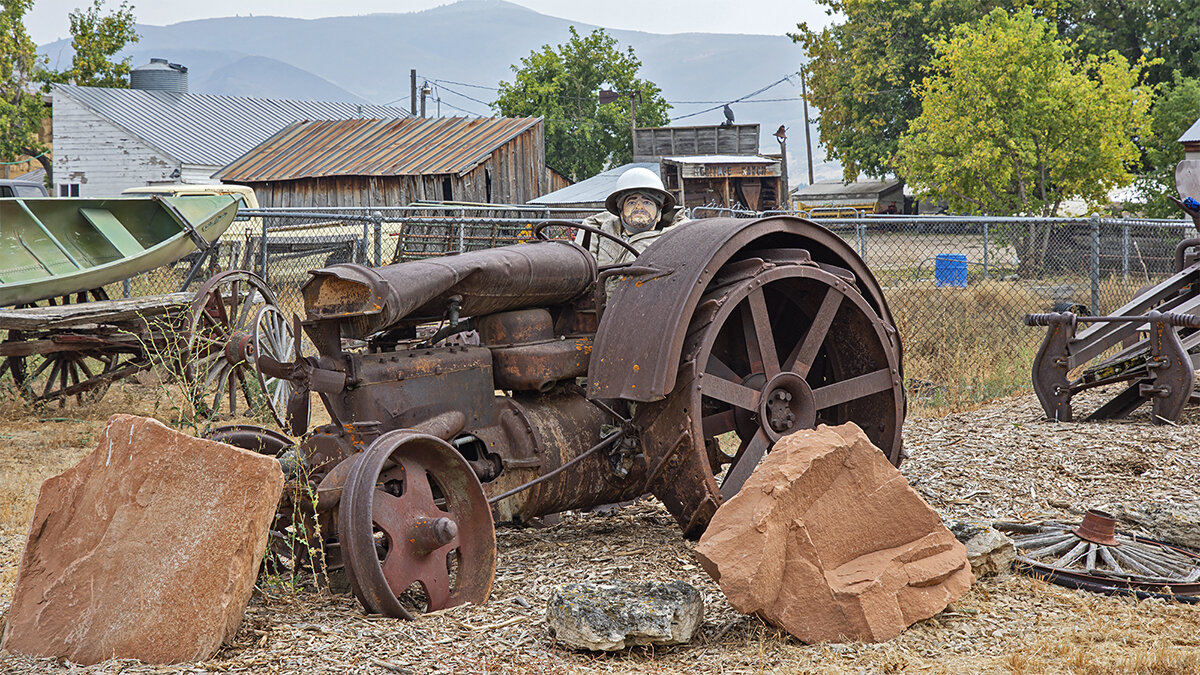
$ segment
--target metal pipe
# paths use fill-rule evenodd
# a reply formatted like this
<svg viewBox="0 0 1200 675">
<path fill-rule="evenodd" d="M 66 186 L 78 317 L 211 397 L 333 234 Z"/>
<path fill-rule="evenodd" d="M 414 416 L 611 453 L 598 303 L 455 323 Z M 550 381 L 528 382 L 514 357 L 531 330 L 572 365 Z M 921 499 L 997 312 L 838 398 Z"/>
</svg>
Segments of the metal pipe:
<svg viewBox="0 0 1200 675">
<path fill-rule="evenodd" d="M 1099 223 L 1098 219 L 1093 217 L 1090 224 L 1091 238 L 1091 314 L 1096 315 L 1100 314 L 1099 305 L 1099 276 L 1100 272 L 1099 255 Z"/>
</svg>

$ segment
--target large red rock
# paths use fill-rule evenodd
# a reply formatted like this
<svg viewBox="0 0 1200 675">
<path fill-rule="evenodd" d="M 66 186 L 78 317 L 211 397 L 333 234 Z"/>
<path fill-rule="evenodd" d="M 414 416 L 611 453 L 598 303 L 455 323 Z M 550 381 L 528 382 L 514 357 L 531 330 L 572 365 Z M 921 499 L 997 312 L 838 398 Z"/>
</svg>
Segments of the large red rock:
<svg viewBox="0 0 1200 675">
<path fill-rule="evenodd" d="M 276 459 L 173 431 L 155 420 L 118 414 L 109 421 L 96 450 L 71 469 L 43 482 L 35 509 L 1 647 L 19 653 L 58 657 L 86 665 L 116 657 L 163 664 L 210 658 L 236 631 L 249 599 L 267 541 L 268 530 L 284 481 Z"/>
<path fill-rule="evenodd" d="M 974 581 L 965 548 L 855 424 L 801 431 L 781 439 L 746 482 L 742 490 L 718 509 L 696 548 L 697 557 L 738 611 L 756 614 L 807 643 L 858 640 L 874 643 L 891 639 L 915 622 L 934 615 L 963 594 Z"/>
</svg>

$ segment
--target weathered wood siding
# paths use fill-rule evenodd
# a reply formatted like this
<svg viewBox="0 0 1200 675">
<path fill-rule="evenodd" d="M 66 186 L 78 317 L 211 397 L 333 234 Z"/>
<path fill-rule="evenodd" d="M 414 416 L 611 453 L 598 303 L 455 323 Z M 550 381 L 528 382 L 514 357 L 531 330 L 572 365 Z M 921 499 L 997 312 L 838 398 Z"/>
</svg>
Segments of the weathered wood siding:
<svg viewBox="0 0 1200 675">
<path fill-rule="evenodd" d="M 637 151 L 634 157 L 634 162 L 655 161 L 665 156 L 726 155 L 756 155 L 759 151 L 759 124 L 736 124 L 729 126 L 664 127 L 636 129 Z"/>
<path fill-rule="evenodd" d="M 448 174 L 412 176 L 346 176 L 265 182 L 248 182 L 242 183 L 253 187 L 261 207 L 348 207 L 371 208 L 387 206 L 401 206 L 420 201 L 452 201 L 521 204 L 548 192 L 542 126 L 538 125 L 495 150 L 490 158 L 463 176 Z"/>
<path fill-rule="evenodd" d="M 125 188 L 145 185 L 153 181 L 171 181 L 170 175 L 181 166 L 179 162 L 150 146 L 132 134 L 110 123 L 67 96 L 55 92 L 53 96 L 54 175 L 55 191 L 60 183 L 79 183 L 79 195 L 93 197 L 115 196 Z"/>
</svg>

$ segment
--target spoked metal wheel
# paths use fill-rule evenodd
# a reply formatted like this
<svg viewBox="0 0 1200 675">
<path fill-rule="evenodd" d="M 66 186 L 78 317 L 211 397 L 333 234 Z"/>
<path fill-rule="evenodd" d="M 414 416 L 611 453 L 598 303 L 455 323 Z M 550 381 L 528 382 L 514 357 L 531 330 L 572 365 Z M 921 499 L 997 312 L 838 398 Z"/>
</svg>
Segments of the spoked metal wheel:
<svg viewBox="0 0 1200 675">
<path fill-rule="evenodd" d="M 68 399 L 73 398 L 78 406 L 93 403 L 101 399 L 113 381 L 125 373 L 131 373 L 141 369 L 144 360 L 135 355 L 94 351 L 65 351 L 51 353 L 40 356 L 40 362 L 29 363 L 25 357 L 10 357 L 21 361 L 12 361 L 8 364 L 14 382 L 29 400 L 36 402 L 58 401 L 59 407 L 64 407 Z"/>
<path fill-rule="evenodd" d="M 1028 527 L 1007 523 L 997 524 L 998 529 L 1019 530 L 1012 538 L 1018 549 L 1017 566 L 1035 574 L 1044 575 L 1054 582 L 1065 586 L 1103 592 L 1128 592 L 1139 591 L 1184 596 L 1200 596 L 1200 556 L 1165 544 L 1116 533 L 1114 519 L 1103 511 L 1089 510 L 1079 526 L 1050 522 Z"/>
<path fill-rule="evenodd" d="M 231 417 L 238 414 L 238 396 L 243 398 L 246 413 L 267 407 L 254 369 L 252 335 L 256 319 L 263 307 L 278 305 L 275 295 L 261 278 L 252 273 L 240 270 L 231 270 L 215 275 L 202 285 L 190 305 L 184 371 L 190 395 L 194 398 L 198 415 L 213 416 L 227 412 Z"/>
<path fill-rule="evenodd" d="M 257 357 L 262 354 L 282 363 L 291 363 L 298 359 L 298 341 L 291 324 L 279 309 L 274 305 L 265 305 L 259 309 L 252 323 L 249 358 L 254 361 L 259 389 L 265 398 L 265 402 L 274 418 L 281 428 L 289 428 L 286 422 L 288 403 L 295 389 L 291 380 L 264 374 L 257 366 Z"/>
<path fill-rule="evenodd" d="M 483 603 L 490 593 L 496 566 L 495 530 L 480 482 L 468 464 L 450 445 L 435 437 L 403 429 L 386 433 L 355 458 L 343 488 L 338 509 L 338 535 L 341 557 L 353 592 L 368 611 L 398 618 L 413 619 L 413 612 L 432 611 L 468 602 Z"/>
<path fill-rule="evenodd" d="M 849 281 L 810 264 L 769 266 L 757 275 L 715 288 L 703 299 L 689 328 L 680 379 L 671 397 L 692 424 L 692 439 L 703 439 L 693 450 L 714 476 L 699 492 L 681 485 L 679 494 L 660 496 L 690 536 L 701 534 L 717 505 L 736 493 L 774 443 L 787 434 L 821 424 L 857 423 L 893 464 L 899 465 L 905 407 L 898 352 L 886 326 Z"/>
</svg>

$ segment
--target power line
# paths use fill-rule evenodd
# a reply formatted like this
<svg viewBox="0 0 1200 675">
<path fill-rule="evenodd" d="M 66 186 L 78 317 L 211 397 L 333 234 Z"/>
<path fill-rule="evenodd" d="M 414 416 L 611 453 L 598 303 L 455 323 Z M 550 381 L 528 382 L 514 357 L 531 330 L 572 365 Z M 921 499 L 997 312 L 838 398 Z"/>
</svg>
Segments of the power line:
<svg viewBox="0 0 1200 675">
<path fill-rule="evenodd" d="M 671 118 L 672 122 L 700 115 L 709 112 L 717 110 L 726 105 L 740 102 L 766 91 L 786 81 L 790 80 L 791 75 L 788 74 L 778 80 L 755 91 L 745 95 L 735 100 L 724 102 L 719 105 L 689 114 Z"/>
</svg>

